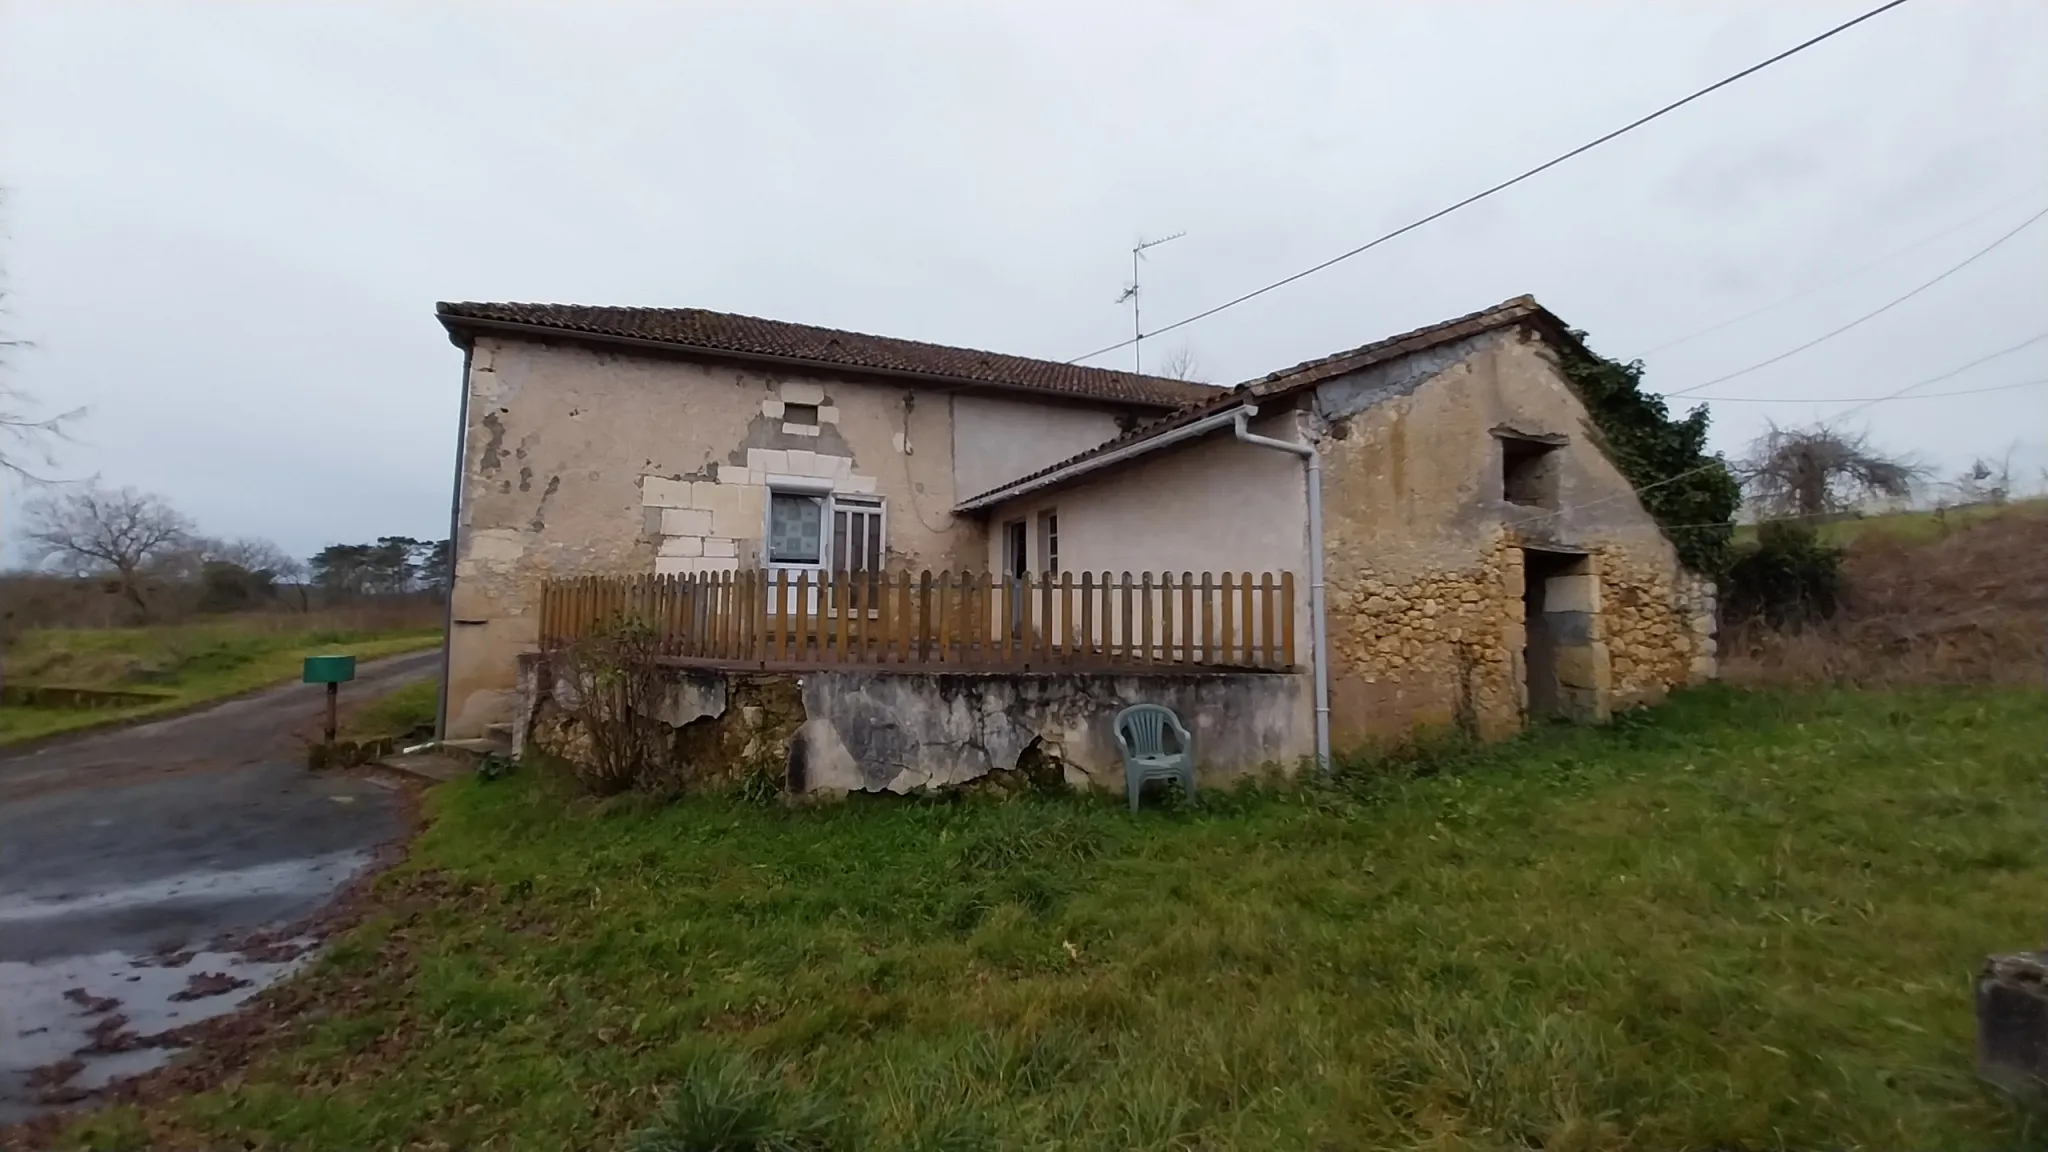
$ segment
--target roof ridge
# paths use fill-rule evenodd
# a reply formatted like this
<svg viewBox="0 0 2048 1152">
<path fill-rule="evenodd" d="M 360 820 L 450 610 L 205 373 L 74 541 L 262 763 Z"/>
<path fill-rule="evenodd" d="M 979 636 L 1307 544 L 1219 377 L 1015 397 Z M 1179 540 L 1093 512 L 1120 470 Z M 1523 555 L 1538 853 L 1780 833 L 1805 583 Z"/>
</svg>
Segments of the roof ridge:
<svg viewBox="0 0 2048 1152">
<path fill-rule="evenodd" d="M 977 508 L 998 494 L 1019 488 L 1019 495 L 1064 470 L 1196 422 L 1237 403 L 1252 402 L 1286 394 L 1319 381 L 1533 317 L 1556 318 L 1525 293 L 1482 310 L 1392 336 L 1240 383 L 1079 453 L 960 501 L 957 508 Z"/>
<path fill-rule="evenodd" d="M 452 332 L 465 321 L 493 322 L 671 344 L 739 355 L 760 355 L 885 371 L 906 371 L 972 383 L 1169 408 L 1206 401 L 1213 386 L 1115 369 L 1080 365 L 1016 354 L 692 307 L 676 308 L 511 302 L 437 302 L 436 314 Z"/>
</svg>

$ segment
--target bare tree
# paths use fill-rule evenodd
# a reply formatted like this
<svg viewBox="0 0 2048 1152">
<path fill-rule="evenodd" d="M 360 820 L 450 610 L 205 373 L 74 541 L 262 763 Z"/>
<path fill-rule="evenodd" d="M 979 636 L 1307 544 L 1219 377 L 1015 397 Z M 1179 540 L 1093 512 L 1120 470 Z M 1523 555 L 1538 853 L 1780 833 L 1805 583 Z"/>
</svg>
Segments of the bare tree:
<svg viewBox="0 0 2048 1152">
<path fill-rule="evenodd" d="M 54 444 L 66 438 L 66 425 L 82 416 L 83 409 L 45 415 L 32 396 L 8 384 L 0 377 L 0 470 L 34 483 L 48 482 L 36 469 L 55 466 Z M 29 342 L 8 337 L 0 331 L 0 373 L 9 368 L 8 353 L 31 346 Z M 7 314 L 4 273 L 0 273 L 0 319 Z M 0 189 L 0 211 L 5 209 L 5 192 Z"/>
<path fill-rule="evenodd" d="M 1782 428 L 1773 423 L 1765 434 L 1754 441 L 1737 470 L 1749 501 L 1766 517 L 1814 517 L 1851 510 L 1860 501 L 1878 497 L 1902 499 L 1927 472 L 1924 467 L 1884 453 L 1871 446 L 1866 433 L 1849 431 L 1821 423 L 1801 428 Z"/>
<path fill-rule="evenodd" d="M 2004 457 L 1998 460 L 1982 457 L 1977 458 L 1945 485 L 1957 505 L 1983 504 L 2004 505 L 2012 493 L 2011 453 L 2009 449 Z"/>
<path fill-rule="evenodd" d="M 1168 352 L 1160 365 L 1159 374 L 1166 377 L 1196 383 L 1207 383 L 1208 379 L 1198 357 L 1191 346 L 1183 344 Z"/>
<path fill-rule="evenodd" d="M 202 538 L 195 541 L 196 549 L 204 561 L 229 563 L 251 572 L 267 572 L 282 579 L 303 570 L 303 564 L 269 539 L 244 537 L 230 540 Z"/>
<path fill-rule="evenodd" d="M 24 509 L 25 528 L 22 536 L 38 563 L 59 563 L 80 575 L 112 575 L 141 618 L 148 620 L 150 608 L 141 577 L 154 564 L 175 557 L 188 546 L 191 523 L 160 497 L 130 488 L 107 490 L 93 482 L 51 490 L 27 503 Z"/>
</svg>

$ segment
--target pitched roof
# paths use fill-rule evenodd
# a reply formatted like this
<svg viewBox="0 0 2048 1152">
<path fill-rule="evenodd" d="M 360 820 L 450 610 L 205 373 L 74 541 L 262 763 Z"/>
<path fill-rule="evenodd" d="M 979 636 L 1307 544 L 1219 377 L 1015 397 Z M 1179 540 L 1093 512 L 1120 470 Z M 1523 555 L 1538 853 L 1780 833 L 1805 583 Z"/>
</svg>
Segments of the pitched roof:
<svg viewBox="0 0 2048 1152">
<path fill-rule="evenodd" d="M 1295 392 L 1320 382 L 1458 340 L 1517 324 L 1531 324 L 1554 340 L 1570 339 L 1563 323 L 1528 295 L 1521 295 L 1493 307 L 1297 365 L 1216 393 L 1204 402 L 1191 405 L 1098 446 L 958 503 L 958 510 L 976 510 L 1073 478 L 1150 450 L 1142 446 L 1209 417 L 1244 404 Z"/>
<path fill-rule="evenodd" d="M 1185 381 L 690 308 L 636 308 L 520 303 L 437 303 L 437 316 L 452 335 L 481 330 L 575 333 L 590 337 L 669 346 L 727 357 L 836 368 L 1171 409 L 1210 398 L 1218 389 Z"/>
</svg>

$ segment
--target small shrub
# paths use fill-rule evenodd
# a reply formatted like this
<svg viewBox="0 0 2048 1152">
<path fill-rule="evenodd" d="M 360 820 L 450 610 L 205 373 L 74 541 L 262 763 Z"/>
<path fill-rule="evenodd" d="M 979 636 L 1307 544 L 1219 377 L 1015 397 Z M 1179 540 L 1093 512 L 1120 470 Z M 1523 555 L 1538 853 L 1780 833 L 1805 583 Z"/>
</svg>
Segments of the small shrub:
<svg viewBox="0 0 2048 1152">
<path fill-rule="evenodd" d="M 630 1139 L 626 1152 L 827 1152 L 845 1146 L 835 1136 L 834 1116 L 817 1096 L 794 1094 L 771 1076 L 760 1076 L 738 1063 L 713 1064 L 701 1061 L 691 1069 L 655 1121 Z"/>
<path fill-rule="evenodd" d="M 621 619 L 564 649 L 563 660 L 575 696 L 565 709 L 588 737 L 589 755 L 577 757 L 572 767 L 579 780 L 595 794 L 609 795 L 636 788 L 651 791 L 678 791 L 683 768 L 674 755 L 673 736 L 658 717 L 664 687 L 658 663 L 659 640 L 652 628 L 634 619 Z"/>
<path fill-rule="evenodd" d="M 1731 624 L 1760 620 L 1774 629 L 1795 631 L 1833 617 L 1840 603 L 1842 588 L 1842 555 L 1840 550 L 1822 541 L 1813 527 L 1782 521 L 1761 524 L 1756 540 L 1738 548 L 1722 585 L 1723 607 Z"/>
</svg>

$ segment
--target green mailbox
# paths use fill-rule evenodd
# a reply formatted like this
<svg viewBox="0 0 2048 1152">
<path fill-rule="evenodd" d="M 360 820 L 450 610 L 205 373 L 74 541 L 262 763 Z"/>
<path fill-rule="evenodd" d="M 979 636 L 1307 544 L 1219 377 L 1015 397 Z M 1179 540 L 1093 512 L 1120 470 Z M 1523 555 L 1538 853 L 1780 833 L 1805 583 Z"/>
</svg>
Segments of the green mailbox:
<svg viewBox="0 0 2048 1152">
<path fill-rule="evenodd" d="M 326 716 L 323 734 L 330 753 L 335 740 L 338 722 L 338 690 L 341 683 L 354 679 L 356 659 L 353 655 L 323 655 L 304 658 L 302 681 L 309 684 L 324 684 L 326 691 Z"/>
<path fill-rule="evenodd" d="M 310 684 L 336 684 L 352 680 L 355 676 L 356 657 L 349 655 L 323 655 L 308 657 L 304 660 L 303 682 Z"/>
</svg>

